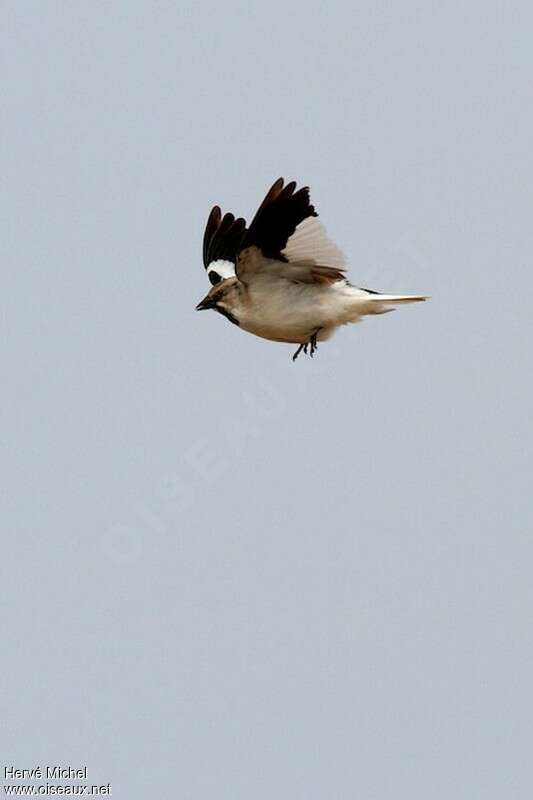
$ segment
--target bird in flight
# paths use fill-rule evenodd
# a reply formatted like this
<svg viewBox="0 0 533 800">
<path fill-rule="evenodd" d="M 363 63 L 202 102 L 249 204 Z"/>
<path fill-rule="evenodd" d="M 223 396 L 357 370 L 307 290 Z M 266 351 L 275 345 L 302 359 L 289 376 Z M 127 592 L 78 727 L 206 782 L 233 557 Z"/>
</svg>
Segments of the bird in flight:
<svg viewBox="0 0 533 800">
<path fill-rule="evenodd" d="M 244 219 L 229 213 L 223 215 L 219 206 L 214 206 L 208 218 L 203 241 L 203 262 L 213 288 L 197 306 L 197 310 L 213 309 L 247 332 L 272 341 L 298 344 L 293 360 L 302 352 L 314 356 L 318 342 L 328 339 L 340 325 L 358 322 L 363 316 L 388 313 L 397 305 L 422 301 L 428 298 L 420 295 L 393 295 L 356 287 L 349 283 L 345 276 L 345 260 L 340 250 L 328 237 L 310 200 L 308 186 L 297 190 L 295 182 L 286 183 L 281 177 L 271 186 L 248 228 Z"/>
</svg>

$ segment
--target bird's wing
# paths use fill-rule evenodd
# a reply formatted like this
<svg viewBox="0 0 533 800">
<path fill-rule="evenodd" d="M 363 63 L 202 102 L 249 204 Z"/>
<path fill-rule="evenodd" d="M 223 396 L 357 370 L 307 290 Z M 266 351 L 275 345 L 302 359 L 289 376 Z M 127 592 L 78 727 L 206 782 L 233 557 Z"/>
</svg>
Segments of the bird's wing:
<svg viewBox="0 0 533 800">
<path fill-rule="evenodd" d="M 279 178 L 270 189 L 241 240 L 236 265 L 237 276 L 245 283 L 256 274 L 267 271 L 297 282 L 310 283 L 331 283 L 344 278 L 345 261 L 342 252 L 328 237 L 324 228 L 316 219 L 318 215 L 310 201 L 308 186 L 295 191 L 297 183 L 291 182 L 284 186 L 284 178 Z"/>
<path fill-rule="evenodd" d="M 207 271 L 210 281 L 214 285 L 223 279 L 235 275 L 235 266 L 237 255 L 243 235 L 246 229 L 246 221 L 241 218 L 236 219 L 233 214 L 227 213 L 223 216 L 219 206 L 214 206 L 210 213 L 206 225 L 203 242 L 203 258 L 204 266 Z"/>
</svg>

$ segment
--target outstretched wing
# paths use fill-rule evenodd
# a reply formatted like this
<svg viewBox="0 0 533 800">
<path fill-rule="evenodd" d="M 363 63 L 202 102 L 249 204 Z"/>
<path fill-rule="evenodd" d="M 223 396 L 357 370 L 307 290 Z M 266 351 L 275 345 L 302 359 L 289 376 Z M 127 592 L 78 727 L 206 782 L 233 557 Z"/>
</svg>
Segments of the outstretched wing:
<svg viewBox="0 0 533 800">
<path fill-rule="evenodd" d="M 233 214 L 227 213 L 223 216 L 219 206 L 214 206 L 208 218 L 203 239 L 203 261 L 210 281 L 214 285 L 223 279 L 234 275 L 237 256 L 246 227 L 246 221 L 241 218 L 235 219 Z"/>
<path fill-rule="evenodd" d="M 284 178 L 279 178 L 270 189 L 241 241 L 236 266 L 237 275 L 244 282 L 258 272 L 268 271 L 298 282 L 311 283 L 331 283 L 344 278 L 343 271 L 345 262 L 342 252 L 328 237 L 324 228 L 316 219 L 318 215 L 310 200 L 309 187 L 303 187 L 296 191 L 296 185 L 294 181 L 284 185 Z"/>
</svg>

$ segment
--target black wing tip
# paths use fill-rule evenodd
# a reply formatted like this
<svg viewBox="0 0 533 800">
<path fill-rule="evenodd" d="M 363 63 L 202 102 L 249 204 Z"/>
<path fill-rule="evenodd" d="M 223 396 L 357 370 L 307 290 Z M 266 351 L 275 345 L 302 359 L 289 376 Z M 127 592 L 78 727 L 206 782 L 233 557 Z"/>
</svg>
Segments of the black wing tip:
<svg viewBox="0 0 533 800">
<path fill-rule="evenodd" d="M 279 195 L 283 195 L 284 199 L 294 198 L 306 204 L 308 213 L 307 216 L 318 216 L 318 213 L 315 208 L 310 199 L 310 187 L 306 185 L 296 190 L 297 182 L 293 180 L 285 184 L 284 180 L 281 176 L 273 185 L 271 191 L 276 187 L 280 187 Z"/>
<path fill-rule="evenodd" d="M 208 222 L 215 223 L 213 222 L 219 223 L 222 217 L 222 212 L 220 206 L 216 205 L 212 207 L 212 208 L 208 218 Z"/>
<path fill-rule="evenodd" d="M 219 260 L 226 260 L 235 263 L 239 246 L 246 228 L 246 221 L 242 218 L 236 219 L 233 213 L 228 212 L 223 215 L 220 206 L 215 205 L 211 210 L 208 218 L 204 235 L 203 250 L 203 262 L 206 270 L 213 261 Z"/>
<path fill-rule="evenodd" d="M 296 190 L 297 185 L 296 181 L 289 181 L 286 185 L 284 177 L 280 177 L 272 185 L 258 209 L 242 243 L 243 248 L 253 245 L 258 246 L 265 256 L 285 261 L 282 251 L 298 225 L 309 217 L 319 216 L 310 200 L 310 191 L 308 185 Z"/>
</svg>

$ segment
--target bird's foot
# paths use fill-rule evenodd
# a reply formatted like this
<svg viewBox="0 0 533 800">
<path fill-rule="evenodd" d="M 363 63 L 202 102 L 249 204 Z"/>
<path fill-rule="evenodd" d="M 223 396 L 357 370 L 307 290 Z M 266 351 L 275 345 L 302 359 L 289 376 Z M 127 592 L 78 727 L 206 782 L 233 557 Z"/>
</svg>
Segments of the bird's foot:
<svg viewBox="0 0 533 800">
<path fill-rule="evenodd" d="M 301 344 L 296 351 L 292 357 L 292 361 L 296 361 L 302 350 L 307 356 L 309 347 L 309 356 L 312 357 L 318 348 L 317 343 L 317 335 L 320 329 L 317 329 L 313 334 L 308 342 Z"/>
<path fill-rule="evenodd" d="M 292 357 L 293 363 L 297 359 L 302 350 L 307 354 L 307 349 L 308 345 L 306 344 L 301 344 L 293 355 Z"/>
</svg>

